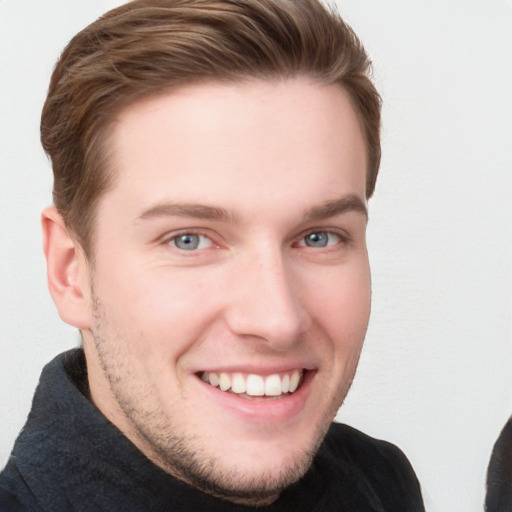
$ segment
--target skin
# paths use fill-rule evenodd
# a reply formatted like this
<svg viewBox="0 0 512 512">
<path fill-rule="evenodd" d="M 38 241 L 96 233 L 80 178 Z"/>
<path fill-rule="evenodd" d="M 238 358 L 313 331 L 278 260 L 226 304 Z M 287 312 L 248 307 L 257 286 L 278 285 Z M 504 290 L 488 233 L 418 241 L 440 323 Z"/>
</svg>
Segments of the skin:
<svg viewBox="0 0 512 512">
<path fill-rule="evenodd" d="M 53 207 L 43 213 L 43 222 L 50 288 L 63 320 L 81 328 L 89 373 L 90 392 L 94 404 L 147 456 L 166 471 L 208 493 L 235 502 L 260 505 L 274 501 L 284 487 L 302 477 L 351 385 L 366 331 L 370 308 L 370 275 L 366 245 L 365 150 L 359 123 L 347 96 L 340 86 L 315 84 L 302 78 L 282 81 L 253 81 L 235 85 L 201 84 L 133 104 L 120 113 L 111 134 L 116 183 L 99 201 L 94 238 L 94 266 L 85 258 Z M 305 367 L 307 379 L 295 394 L 261 400 L 227 394 L 201 381 L 200 372 L 225 370 L 266 375 Z M 197 249 L 180 249 L 176 244 L 182 234 L 199 235 Z M 306 244 L 310 234 L 325 241 L 324 247 Z"/>
</svg>

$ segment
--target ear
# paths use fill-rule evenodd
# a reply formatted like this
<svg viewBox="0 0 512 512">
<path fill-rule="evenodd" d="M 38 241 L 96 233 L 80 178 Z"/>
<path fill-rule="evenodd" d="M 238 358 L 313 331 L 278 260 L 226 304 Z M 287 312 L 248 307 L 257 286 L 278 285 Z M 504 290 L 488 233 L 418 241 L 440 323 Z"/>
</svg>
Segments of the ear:
<svg viewBox="0 0 512 512">
<path fill-rule="evenodd" d="M 63 219 L 54 206 L 45 209 L 41 217 L 43 237 L 43 248 L 47 263 L 47 275 L 49 291 L 56 306 L 59 314 L 63 321 L 80 329 L 90 329 L 90 287 L 88 265 L 87 261 L 79 244 L 70 236 Z"/>
</svg>

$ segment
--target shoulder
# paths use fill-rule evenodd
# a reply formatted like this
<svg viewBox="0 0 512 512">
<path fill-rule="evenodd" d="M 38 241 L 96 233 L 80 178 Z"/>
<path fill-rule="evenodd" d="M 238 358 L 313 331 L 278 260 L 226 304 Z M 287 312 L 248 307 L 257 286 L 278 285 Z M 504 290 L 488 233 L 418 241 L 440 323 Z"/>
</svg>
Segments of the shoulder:
<svg viewBox="0 0 512 512">
<path fill-rule="evenodd" d="M 0 474 L 0 511 L 19 512 L 37 512 L 42 510 L 35 500 L 30 490 L 18 470 L 12 456 L 7 465 Z"/>
<path fill-rule="evenodd" d="M 512 416 L 505 425 L 498 438 L 493 448 L 487 472 L 487 490 L 485 503 L 486 511 L 491 512 L 497 512 L 501 510 L 512 510 L 512 465 L 510 462 L 512 455 Z"/>
<path fill-rule="evenodd" d="M 393 465 L 397 464 L 412 469 L 409 462 L 403 452 L 396 446 L 386 441 L 376 439 L 354 428 L 344 424 L 337 423 L 333 423 L 328 432 L 325 439 L 325 444 L 334 455 L 339 453 L 356 463 L 364 466 L 368 462 L 372 464 L 379 460 L 388 462 Z"/>
<path fill-rule="evenodd" d="M 330 428 L 325 440 L 323 449 L 326 456 L 349 465 L 357 469 L 364 474 L 376 479 L 405 479 L 418 482 L 411 465 L 404 453 L 396 446 L 389 442 L 373 438 L 354 428 L 344 424 L 333 423 Z"/>
<path fill-rule="evenodd" d="M 376 500 L 380 502 L 385 510 L 395 510 L 420 511 L 424 510 L 422 501 L 420 484 L 409 461 L 403 452 L 396 446 L 388 442 L 373 438 L 347 425 L 334 423 L 329 430 L 320 453 L 329 466 L 336 468 L 368 495 L 375 496 Z"/>
</svg>

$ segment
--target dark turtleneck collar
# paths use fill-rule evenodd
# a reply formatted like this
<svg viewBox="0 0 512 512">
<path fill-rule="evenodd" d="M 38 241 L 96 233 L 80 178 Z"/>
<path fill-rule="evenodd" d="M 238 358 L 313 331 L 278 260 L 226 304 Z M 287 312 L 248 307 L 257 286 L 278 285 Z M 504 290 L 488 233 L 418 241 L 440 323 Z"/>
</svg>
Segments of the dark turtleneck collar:
<svg viewBox="0 0 512 512">
<path fill-rule="evenodd" d="M 16 444 L 15 451 L 18 466 L 25 480 L 41 502 L 45 510 L 91 510 L 150 511 L 189 510 L 211 512 L 229 509 L 230 504 L 202 493 L 167 474 L 148 459 L 113 425 L 104 417 L 88 399 L 87 373 L 83 351 L 76 349 L 60 355 L 46 366 L 35 394 L 32 409 L 24 429 Z M 314 502 L 305 505 L 298 502 L 296 510 L 313 510 Z M 276 503 L 271 510 L 289 510 Z M 232 506 L 237 510 L 255 510 L 250 507 Z"/>
<path fill-rule="evenodd" d="M 255 508 L 232 504 L 205 494 L 167 474 L 148 459 L 112 424 L 98 410 L 88 399 L 87 371 L 83 351 L 76 349 L 60 355 L 44 368 L 27 422 L 16 442 L 11 459 L 4 473 L 5 480 L 22 482 L 23 487 L 43 511 L 61 512 L 68 511 L 148 512 L 189 511 L 199 512 L 254 511 Z M 421 495 L 418 482 L 407 460 L 396 447 L 373 439 L 347 426 L 333 424 L 312 466 L 304 478 L 284 491 L 276 502 L 269 506 L 258 508 L 258 512 L 367 511 L 422 511 Z"/>
</svg>

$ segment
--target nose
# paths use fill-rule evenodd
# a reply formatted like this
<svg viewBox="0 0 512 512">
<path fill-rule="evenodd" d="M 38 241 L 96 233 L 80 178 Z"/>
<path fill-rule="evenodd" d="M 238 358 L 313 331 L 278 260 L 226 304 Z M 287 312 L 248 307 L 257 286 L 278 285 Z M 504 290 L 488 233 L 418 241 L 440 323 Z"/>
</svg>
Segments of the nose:
<svg viewBox="0 0 512 512">
<path fill-rule="evenodd" d="M 226 318 L 231 331 L 240 336 L 256 338 L 263 340 L 274 350 L 279 352 L 288 350 L 300 341 L 303 333 L 307 331 L 311 323 L 310 315 L 302 303 L 300 282 L 294 279 L 292 267 L 283 255 L 281 250 L 265 250 L 244 258 L 238 263 L 234 272 Z"/>
</svg>

